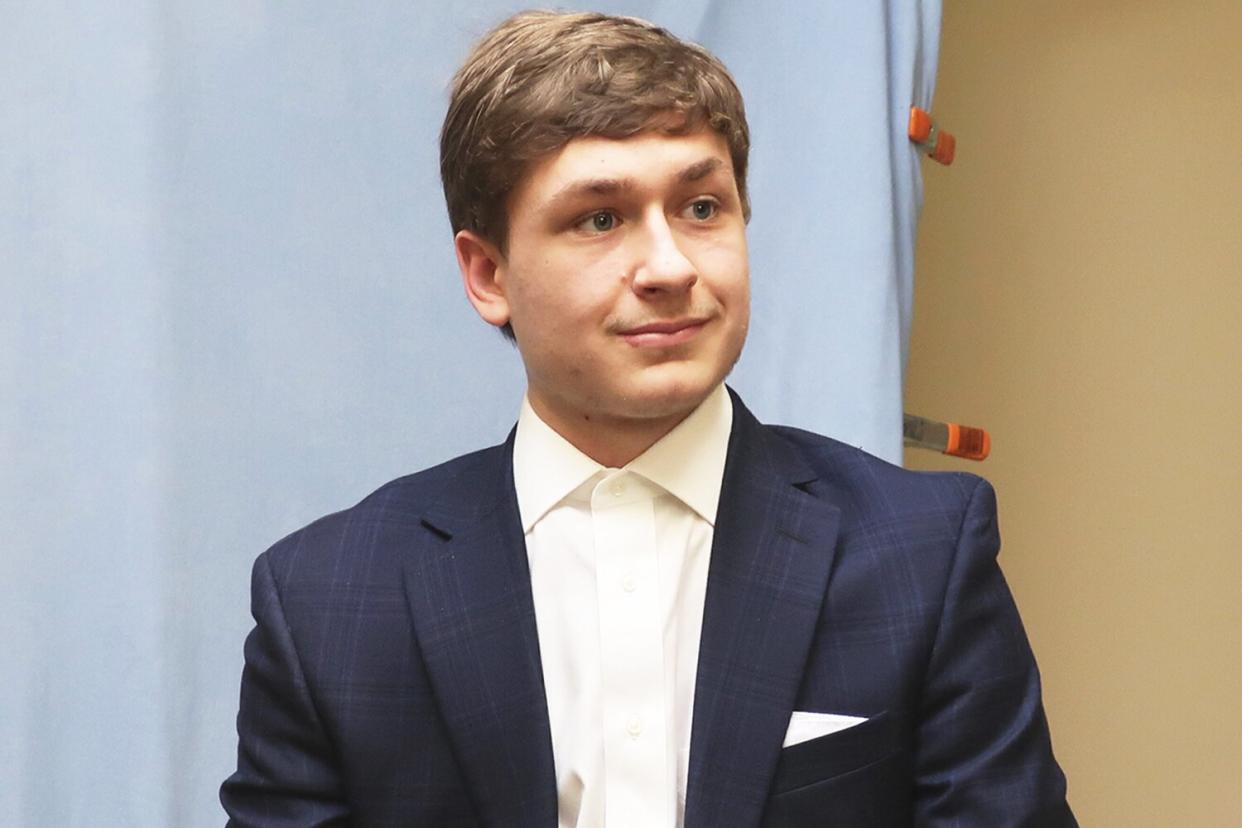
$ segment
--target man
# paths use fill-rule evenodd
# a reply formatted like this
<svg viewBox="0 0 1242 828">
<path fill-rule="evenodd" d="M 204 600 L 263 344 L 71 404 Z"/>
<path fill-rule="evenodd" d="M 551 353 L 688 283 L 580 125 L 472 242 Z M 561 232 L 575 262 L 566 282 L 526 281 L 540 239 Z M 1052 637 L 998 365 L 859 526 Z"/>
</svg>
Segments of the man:
<svg viewBox="0 0 1242 828">
<path fill-rule="evenodd" d="M 442 173 L 465 292 L 481 317 L 516 340 L 529 382 L 516 429 L 505 443 L 390 483 L 351 509 L 322 519 L 277 544 L 257 560 L 241 702 L 239 767 L 221 791 L 236 825 L 595 826 L 1054 826 L 1075 825 L 1050 747 L 1034 661 L 998 567 L 993 494 L 977 477 L 909 473 L 812 433 L 760 425 L 722 383 L 741 352 L 748 325 L 746 166 L 749 142 L 741 95 L 717 59 L 640 20 L 538 12 L 514 16 L 485 37 L 456 76 L 442 138 Z"/>
</svg>

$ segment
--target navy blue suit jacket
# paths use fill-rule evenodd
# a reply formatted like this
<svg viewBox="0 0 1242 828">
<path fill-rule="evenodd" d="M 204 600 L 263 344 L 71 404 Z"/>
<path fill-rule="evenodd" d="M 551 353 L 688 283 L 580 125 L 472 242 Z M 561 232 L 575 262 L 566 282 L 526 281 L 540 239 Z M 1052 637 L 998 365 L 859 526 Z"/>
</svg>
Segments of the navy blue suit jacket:
<svg viewBox="0 0 1242 828">
<path fill-rule="evenodd" d="M 999 546 L 992 488 L 972 475 L 907 472 L 832 440 L 795 429 L 761 426 L 737 399 L 709 570 L 693 716 L 686 812 L 686 828 L 757 828 L 761 826 L 1075 826 L 1065 799 L 1065 780 L 1052 755 L 1035 662 L 995 557 Z M 238 770 L 222 786 L 221 797 L 233 825 L 487 826 L 555 828 L 558 798 L 528 566 L 512 477 L 510 441 L 392 482 L 351 509 L 323 518 L 274 545 L 253 567 L 253 611 L 257 624 L 246 642 L 240 706 Z M 864 724 L 783 749 L 783 737 L 794 709 L 866 716 Z"/>
</svg>

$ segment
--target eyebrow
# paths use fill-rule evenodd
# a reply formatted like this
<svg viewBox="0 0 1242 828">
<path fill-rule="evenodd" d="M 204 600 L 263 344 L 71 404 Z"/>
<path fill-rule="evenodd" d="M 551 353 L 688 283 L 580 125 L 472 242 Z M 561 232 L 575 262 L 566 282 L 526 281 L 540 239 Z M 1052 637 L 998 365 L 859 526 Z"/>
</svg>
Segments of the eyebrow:
<svg viewBox="0 0 1242 828">
<path fill-rule="evenodd" d="M 725 166 L 723 160 L 717 157 L 710 157 L 695 163 L 681 171 L 678 176 L 678 180 L 683 183 L 695 182 L 704 178 Z"/>
<path fill-rule="evenodd" d="M 549 197 L 546 204 L 554 205 L 586 196 L 604 196 L 613 195 L 634 190 L 637 186 L 634 178 L 591 178 L 571 182 Z M 675 176 L 678 183 L 691 183 L 700 180 L 725 167 L 724 161 L 717 157 L 709 157 L 696 162 L 679 171 Z"/>
</svg>

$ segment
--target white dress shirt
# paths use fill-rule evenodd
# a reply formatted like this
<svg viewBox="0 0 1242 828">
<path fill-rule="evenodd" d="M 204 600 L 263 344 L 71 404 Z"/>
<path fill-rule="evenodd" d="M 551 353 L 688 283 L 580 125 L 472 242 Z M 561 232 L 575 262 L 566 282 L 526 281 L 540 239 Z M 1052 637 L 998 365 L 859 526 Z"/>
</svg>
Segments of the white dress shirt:
<svg viewBox="0 0 1242 828">
<path fill-rule="evenodd" d="M 722 384 L 677 427 L 622 469 L 605 468 L 583 454 L 543 422 L 524 399 L 514 443 L 514 480 L 529 562 L 555 762 L 560 828 L 672 828 L 683 824 L 695 679 L 710 552 L 732 420 L 732 404 Z"/>
</svg>

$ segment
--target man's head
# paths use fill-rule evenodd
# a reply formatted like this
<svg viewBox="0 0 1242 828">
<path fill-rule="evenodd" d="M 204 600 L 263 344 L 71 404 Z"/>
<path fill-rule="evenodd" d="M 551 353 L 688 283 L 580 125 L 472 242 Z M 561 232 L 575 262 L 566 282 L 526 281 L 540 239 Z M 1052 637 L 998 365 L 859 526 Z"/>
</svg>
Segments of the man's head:
<svg viewBox="0 0 1242 828">
<path fill-rule="evenodd" d="M 621 465 L 676 424 L 722 381 L 740 354 L 750 318 L 745 224 L 749 214 L 743 182 L 749 142 L 740 95 L 723 66 L 706 52 L 642 21 L 598 15 L 533 12 L 513 17 L 483 39 L 456 78 L 442 138 L 442 169 L 458 259 L 468 297 L 482 318 L 515 339 L 525 365 L 530 403 L 546 422 L 600 462 Z"/>
<path fill-rule="evenodd" d="M 453 233 L 469 229 L 504 251 L 508 248 L 508 197 L 532 163 L 579 137 L 627 138 L 651 130 L 680 135 L 705 127 L 725 137 L 743 207 L 749 217 L 746 183 L 749 137 L 741 94 L 725 67 L 707 51 L 643 20 L 599 14 L 528 11 L 512 16 L 490 32 L 478 43 L 453 79 L 449 109 L 441 133 L 441 174 Z"/>
</svg>

